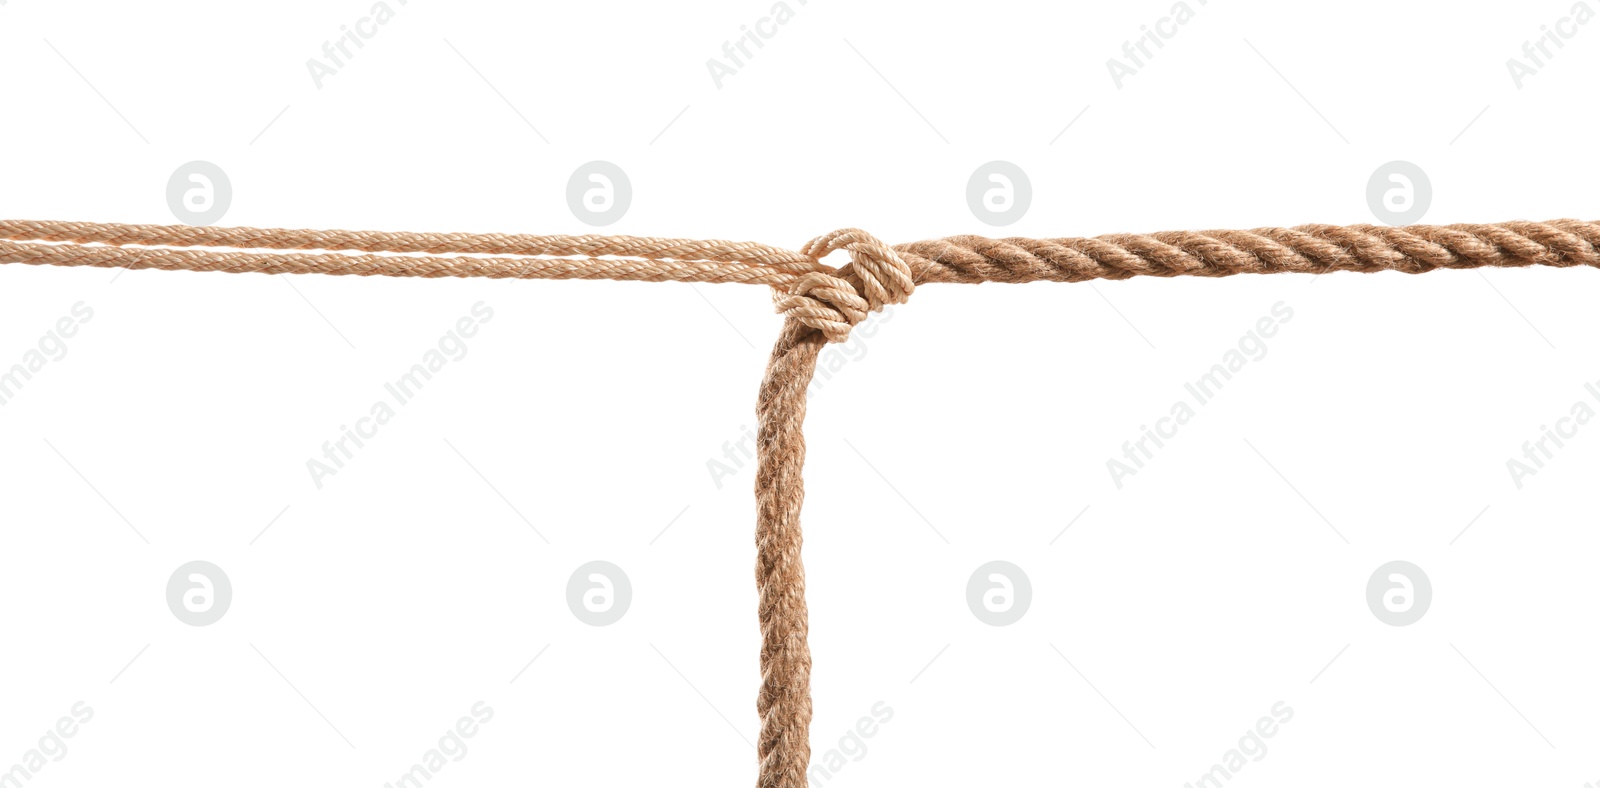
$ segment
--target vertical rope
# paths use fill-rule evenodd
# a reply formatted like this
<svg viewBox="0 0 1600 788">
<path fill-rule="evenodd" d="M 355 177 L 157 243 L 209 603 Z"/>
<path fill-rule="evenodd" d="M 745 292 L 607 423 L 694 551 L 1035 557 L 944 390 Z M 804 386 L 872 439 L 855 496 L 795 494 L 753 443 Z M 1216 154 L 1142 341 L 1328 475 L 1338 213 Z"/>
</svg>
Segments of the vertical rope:
<svg viewBox="0 0 1600 788">
<path fill-rule="evenodd" d="M 888 304 L 904 303 L 915 287 L 913 271 L 896 252 L 863 230 L 847 229 L 813 239 L 802 252 L 818 261 L 835 250 L 847 250 L 852 260 L 832 274 L 809 272 L 784 291 L 775 291 L 775 306 L 787 317 L 770 359 L 758 396 L 758 467 L 756 476 L 759 615 L 763 637 L 761 656 L 762 683 L 756 704 L 762 725 L 757 745 L 760 762 L 758 788 L 806 788 L 810 756 L 809 731 L 811 718 L 810 677 L 811 665 L 800 518 L 804 495 L 803 469 L 806 446 L 803 431 L 807 392 L 823 345 L 846 340 L 851 327 Z"/>
<path fill-rule="evenodd" d="M 808 737 L 812 712 L 810 693 L 811 658 L 807 640 L 808 626 L 800 517 L 804 493 L 802 474 L 806 448 L 802 427 L 806 409 L 806 393 L 825 339 L 819 331 L 789 318 L 777 340 L 758 395 L 757 527 L 756 532 L 759 614 L 762 632 L 761 667 L 762 682 L 756 705 L 762 722 L 757 746 L 760 763 L 758 788 L 805 788 L 810 749 Z"/>
</svg>

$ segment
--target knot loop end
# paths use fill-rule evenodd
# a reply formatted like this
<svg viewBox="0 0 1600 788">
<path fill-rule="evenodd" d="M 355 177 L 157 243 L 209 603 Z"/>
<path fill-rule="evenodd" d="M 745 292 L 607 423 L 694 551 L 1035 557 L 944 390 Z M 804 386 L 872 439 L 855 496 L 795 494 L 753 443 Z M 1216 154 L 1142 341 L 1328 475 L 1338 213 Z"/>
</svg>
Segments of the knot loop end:
<svg viewBox="0 0 1600 788">
<path fill-rule="evenodd" d="M 889 246 L 865 231 L 849 227 L 812 239 L 800 252 L 819 262 L 830 253 L 842 249 L 850 255 L 851 263 L 832 272 L 812 272 L 799 277 L 775 297 L 776 310 L 787 317 L 820 331 L 829 342 L 846 342 L 852 327 L 887 305 L 905 303 L 915 286 L 910 266 Z"/>
</svg>

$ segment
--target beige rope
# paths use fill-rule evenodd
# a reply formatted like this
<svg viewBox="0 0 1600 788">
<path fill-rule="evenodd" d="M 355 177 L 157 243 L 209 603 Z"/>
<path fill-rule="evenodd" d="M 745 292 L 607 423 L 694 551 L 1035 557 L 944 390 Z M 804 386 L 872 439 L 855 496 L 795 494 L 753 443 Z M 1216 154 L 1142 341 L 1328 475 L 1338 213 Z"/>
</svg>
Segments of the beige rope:
<svg viewBox="0 0 1600 788">
<path fill-rule="evenodd" d="M 805 393 L 824 343 L 845 341 L 852 327 L 888 304 L 904 303 L 917 284 L 1088 280 L 1156 276 L 1397 271 L 1414 274 L 1441 268 L 1600 265 L 1600 223 L 1569 220 L 1403 227 L 1305 225 L 1297 227 L 1050 239 L 956 237 L 888 246 L 861 230 L 845 229 L 813 240 L 798 253 L 759 244 L 613 236 L 536 236 L 204 228 L 0 220 L 0 262 L 177 270 L 358 275 L 719 282 L 771 285 L 777 310 L 786 316 L 758 397 L 757 546 L 758 609 L 762 632 L 758 785 L 764 788 L 804 788 L 809 757 L 810 669 L 800 518 L 803 496 Z M 851 261 L 837 270 L 821 260 L 842 249 Z"/>
<path fill-rule="evenodd" d="M 208 228 L 0 220 L 0 262 L 202 271 L 427 277 L 463 277 L 723 282 L 785 286 L 806 273 L 832 269 L 803 254 L 760 244 L 629 237 L 438 234 Z M 202 250 L 184 250 L 160 247 L 206 247 Z M 284 252 L 239 250 L 315 250 Z M 342 254 L 348 251 L 382 254 Z"/>
<path fill-rule="evenodd" d="M 1146 276 L 1226 276 L 1245 273 L 1320 273 L 1339 270 L 1365 272 L 1391 270 L 1416 274 L 1442 268 L 1543 265 L 1566 266 L 1599 264 L 1600 223 L 1564 219 L 1554 221 L 1407 227 L 1310 225 L 1250 230 L 1186 231 L 1045 240 L 1013 238 L 994 240 L 968 235 L 894 247 L 919 274 L 918 282 L 979 282 L 1078 281 Z"/>
<path fill-rule="evenodd" d="M 756 243 L 617 236 L 545 236 L 486 234 L 328 231 L 19 221 L 0 221 L 0 262 L 206 271 L 356 275 L 729 282 L 778 286 L 780 309 L 840 341 L 841 329 L 886 304 L 902 303 L 917 283 L 1079 281 L 1150 276 L 1225 276 L 1243 273 L 1320 273 L 1337 270 L 1422 272 L 1442 268 L 1541 265 L 1599 265 L 1600 223 L 1566 220 L 1402 227 L 1310 225 L 1250 230 L 1190 231 L 1052 239 L 957 237 L 887 246 L 861 230 L 842 230 L 813 240 L 798 252 Z M 840 272 L 820 260 L 838 249 L 848 252 L 861 279 L 859 290 L 841 285 Z"/>
<path fill-rule="evenodd" d="M 568 236 L 265 229 L 22 221 L 0 221 L 0 238 L 18 241 L 46 241 L 119 246 L 228 247 L 246 249 L 311 249 L 333 251 L 396 252 L 435 254 L 486 254 L 516 256 L 633 257 L 654 260 L 694 260 L 751 264 L 805 272 L 816 269 L 815 261 L 804 253 L 753 243 L 592 235 Z M 382 275 L 407 275 L 397 270 L 387 270 Z"/>
<path fill-rule="evenodd" d="M 135 247 L 80 246 L 75 244 L 26 244 L 0 240 L 0 262 L 121 268 L 285 274 L 372 275 L 415 277 L 476 277 L 536 279 L 600 279 L 650 281 L 734 282 L 782 286 L 795 281 L 802 275 L 792 270 L 700 260 L 654 260 L 634 258 L 399 256 L 329 252 L 264 253 L 234 250 L 190 250 Z"/>
</svg>

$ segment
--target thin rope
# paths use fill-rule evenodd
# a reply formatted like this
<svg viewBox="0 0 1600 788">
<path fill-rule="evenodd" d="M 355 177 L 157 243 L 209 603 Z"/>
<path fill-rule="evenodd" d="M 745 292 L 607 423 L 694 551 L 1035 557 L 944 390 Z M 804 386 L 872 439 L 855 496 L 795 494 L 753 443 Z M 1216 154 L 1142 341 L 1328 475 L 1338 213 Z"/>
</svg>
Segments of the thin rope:
<svg viewBox="0 0 1600 788">
<path fill-rule="evenodd" d="M 439 277 L 724 282 L 772 285 L 776 310 L 786 316 L 759 391 L 756 535 L 762 682 L 758 695 L 760 788 L 806 788 L 812 706 L 802 538 L 805 393 L 824 344 L 846 340 L 852 327 L 888 304 L 904 303 L 918 284 L 1126 279 L 1136 276 L 1225 276 L 1250 273 L 1404 272 L 1535 265 L 1600 267 L 1600 222 L 1567 220 L 1402 227 L 1308 225 L 1250 230 L 1186 231 L 1055 239 L 955 237 L 888 246 L 862 230 L 848 229 L 818 237 L 797 252 L 755 243 L 610 236 L 537 236 L 182 227 L 56 222 L 0 221 L 0 263 L 206 271 Z M 851 262 L 836 269 L 821 260 L 837 250 L 848 253 Z"/>
</svg>

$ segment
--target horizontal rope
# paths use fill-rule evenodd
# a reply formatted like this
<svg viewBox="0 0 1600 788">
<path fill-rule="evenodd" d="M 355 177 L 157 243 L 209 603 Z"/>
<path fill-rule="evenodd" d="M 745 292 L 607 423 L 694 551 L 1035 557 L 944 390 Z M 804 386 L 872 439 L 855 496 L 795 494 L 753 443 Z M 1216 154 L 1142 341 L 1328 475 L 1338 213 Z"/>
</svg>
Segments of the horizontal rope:
<svg viewBox="0 0 1600 788">
<path fill-rule="evenodd" d="M 726 282 L 786 286 L 808 273 L 837 274 L 817 256 L 757 243 L 595 235 L 565 236 L 227 228 L 0 220 L 0 247 L 0 262 L 210 271 L 423 277 L 467 277 Z M 1313 225 L 1249 230 L 1183 231 L 1046 239 L 957 236 L 890 246 L 905 262 L 916 284 L 1126 279 L 1136 276 L 1225 276 L 1244 273 L 1321 273 L 1337 271 L 1420 273 L 1438 268 L 1600 265 L 1600 223 L 1562 218 L 1554 221 L 1405 227 Z M 148 247 L 199 248 L 187 253 Z M 83 247 L 121 251 L 84 252 Z M 221 250 L 264 250 L 245 254 Z"/>
<path fill-rule="evenodd" d="M 168 270 L 413 277 L 473 277 L 539 279 L 596 279 L 787 285 L 806 273 L 833 270 L 810 256 L 757 243 L 611 236 L 546 236 L 490 234 L 332 231 L 19 221 L 0 221 L 0 262 Z"/>
<path fill-rule="evenodd" d="M 1553 221 L 1394 227 L 1366 225 L 1341 226 L 1314 224 L 1295 227 L 1212 231 L 1172 231 L 1141 235 L 1118 234 L 1087 238 L 1034 239 L 963 236 L 893 246 L 916 274 L 917 282 L 983 282 L 1080 281 L 1151 276 L 1226 276 L 1240 274 L 1401 271 L 1416 274 L 1442 268 L 1600 265 L 1600 223 L 1561 218 Z"/>
<path fill-rule="evenodd" d="M 472 277 L 534 279 L 601 279 L 631 281 L 677 281 L 756 284 L 784 286 L 798 279 L 800 273 L 750 264 L 733 265 L 725 262 L 664 260 L 629 258 L 394 256 L 332 252 L 262 252 L 210 249 L 171 249 L 0 241 L 0 262 L 66 266 L 281 274 L 313 274 L 436 278 L 443 277 Z"/>
<path fill-rule="evenodd" d="M 223 247 L 243 249 L 280 249 L 412 253 L 439 255 L 468 254 L 511 256 L 594 257 L 631 257 L 643 259 L 743 263 L 803 273 L 817 268 L 815 260 L 795 251 L 757 243 L 594 235 L 554 236 L 386 231 L 304 230 L 237 227 L 232 228 L 27 221 L 0 221 L 0 238 L 17 241 L 42 241 L 119 246 Z M 401 271 L 373 272 L 382 275 L 406 275 Z"/>
</svg>

